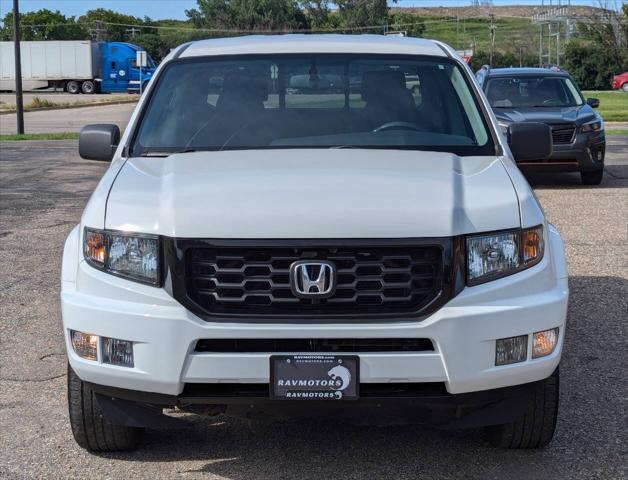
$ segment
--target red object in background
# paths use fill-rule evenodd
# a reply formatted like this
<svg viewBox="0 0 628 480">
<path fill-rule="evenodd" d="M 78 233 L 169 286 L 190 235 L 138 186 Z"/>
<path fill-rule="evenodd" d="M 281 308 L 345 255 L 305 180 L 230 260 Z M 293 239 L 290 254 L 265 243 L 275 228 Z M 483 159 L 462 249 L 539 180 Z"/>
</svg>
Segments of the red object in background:
<svg viewBox="0 0 628 480">
<path fill-rule="evenodd" d="M 628 72 L 624 72 L 624 73 L 617 75 L 614 76 L 612 82 L 612 88 L 618 90 L 620 89 L 624 91 L 628 92 Z"/>
</svg>

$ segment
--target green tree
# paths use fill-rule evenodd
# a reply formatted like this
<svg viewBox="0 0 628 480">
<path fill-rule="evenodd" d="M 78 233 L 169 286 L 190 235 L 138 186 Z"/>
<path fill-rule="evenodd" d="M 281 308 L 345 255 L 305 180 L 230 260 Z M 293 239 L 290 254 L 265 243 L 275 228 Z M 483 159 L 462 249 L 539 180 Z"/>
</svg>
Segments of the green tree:
<svg viewBox="0 0 628 480">
<path fill-rule="evenodd" d="M 284 31 L 303 29 L 308 27 L 306 16 L 295 0 L 197 0 L 198 8 L 186 11 L 187 16 L 196 27 L 211 29 L 255 31 L 263 30 Z"/>
<path fill-rule="evenodd" d="M 572 43 L 568 49 L 570 68 L 580 73 L 587 82 L 609 88 L 610 78 L 607 71 L 612 70 L 616 73 L 628 70 L 628 7 L 624 4 L 620 13 L 613 10 L 601 9 L 597 15 L 577 25 L 580 42 Z M 596 81 L 593 74 L 588 72 L 591 61 L 597 62 L 599 69 Z M 596 56 L 592 59 L 583 57 L 583 52 L 588 52 Z"/>
<path fill-rule="evenodd" d="M 197 0 L 197 9 L 186 10 L 186 14 L 194 26 L 198 28 L 206 28 L 231 29 L 234 23 L 233 12 L 229 0 Z"/>
<path fill-rule="evenodd" d="M 89 38 L 89 32 L 76 22 L 75 17 L 67 17 L 58 11 L 53 11 L 46 9 L 39 10 L 20 14 L 21 36 L 22 40 L 70 40 L 85 39 Z M 3 25 L 0 29 L 0 38 L 5 41 L 13 39 L 13 25 L 12 10 L 3 17 L 2 21 Z"/>
<path fill-rule="evenodd" d="M 614 74 L 628 70 L 628 65 L 625 63 L 618 62 L 617 55 L 612 51 L 601 45 L 591 43 L 587 44 L 582 42 L 572 42 L 567 46 L 565 56 L 565 66 L 581 89 L 586 89 L 603 90 L 610 89 L 610 83 Z"/>
<path fill-rule="evenodd" d="M 420 17 L 414 14 L 403 12 L 396 12 L 389 15 L 388 26 L 389 30 L 398 31 L 403 31 L 407 32 L 407 35 L 411 37 L 422 37 L 425 31 L 425 25 Z"/>
<path fill-rule="evenodd" d="M 140 26 L 145 23 L 142 19 L 129 15 L 121 14 L 108 9 L 100 8 L 87 11 L 83 16 L 79 17 L 78 22 L 86 27 L 92 32 L 92 36 L 96 36 L 97 31 L 102 30 L 103 32 L 98 35 L 98 39 L 110 41 L 128 41 L 130 32 L 128 31 L 131 26 Z"/>
<path fill-rule="evenodd" d="M 323 30 L 335 28 L 338 26 L 338 18 L 336 15 L 332 15 L 328 0 L 300 0 L 300 8 L 304 11 L 309 27 L 314 30 Z"/>
<path fill-rule="evenodd" d="M 378 26 L 386 24 L 388 20 L 388 6 L 386 0 L 339 0 L 335 2 L 338 8 L 341 25 L 350 29 L 371 26 Z"/>
</svg>

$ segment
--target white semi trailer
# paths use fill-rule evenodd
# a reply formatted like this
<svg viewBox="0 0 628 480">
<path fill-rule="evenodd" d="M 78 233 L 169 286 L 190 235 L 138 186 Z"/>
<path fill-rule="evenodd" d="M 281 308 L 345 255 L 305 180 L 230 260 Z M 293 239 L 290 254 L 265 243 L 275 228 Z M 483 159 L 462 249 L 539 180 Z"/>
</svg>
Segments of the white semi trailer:
<svg viewBox="0 0 628 480">
<path fill-rule="evenodd" d="M 140 84 L 146 83 L 150 78 L 154 70 L 154 62 L 149 58 L 141 73 L 136 62 L 136 54 L 141 48 L 130 43 L 118 42 L 93 42 L 87 39 L 77 41 L 24 41 L 20 42 L 21 50 L 22 82 L 24 91 L 52 87 L 63 89 L 71 93 L 119 92 L 139 90 Z M 0 90 L 15 91 L 15 59 L 13 42 L 0 42 Z"/>
</svg>

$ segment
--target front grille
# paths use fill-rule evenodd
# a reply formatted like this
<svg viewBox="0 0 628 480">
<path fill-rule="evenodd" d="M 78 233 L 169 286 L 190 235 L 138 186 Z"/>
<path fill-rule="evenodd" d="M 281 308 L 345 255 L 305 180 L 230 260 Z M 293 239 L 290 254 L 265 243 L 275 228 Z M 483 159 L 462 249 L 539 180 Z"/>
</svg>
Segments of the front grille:
<svg viewBox="0 0 628 480">
<path fill-rule="evenodd" d="M 382 338 L 360 339 L 309 339 L 202 339 L 197 342 L 195 352 L 218 353 L 286 353 L 290 352 L 309 353 L 315 352 L 338 353 L 392 352 L 412 352 L 435 351 L 431 340 L 423 338 Z"/>
<path fill-rule="evenodd" d="M 552 139 L 554 144 L 568 144 L 572 142 L 574 137 L 575 131 L 575 125 L 551 125 L 552 133 Z"/>
<path fill-rule="evenodd" d="M 238 247 L 198 246 L 185 249 L 185 287 L 187 296 L 207 314 L 279 315 L 361 315 L 416 312 L 427 305 L 439 295 L 443 286 L 443 248 L 439 245 L 396 247 L 262 247 Z M 293 294 L 290 284 L 290 265 L 298 260 L 324 260 L 334 264 L 337 271 L 335 293 L 329 298 L 317 300 L 298 298 Z"/>
</svg>

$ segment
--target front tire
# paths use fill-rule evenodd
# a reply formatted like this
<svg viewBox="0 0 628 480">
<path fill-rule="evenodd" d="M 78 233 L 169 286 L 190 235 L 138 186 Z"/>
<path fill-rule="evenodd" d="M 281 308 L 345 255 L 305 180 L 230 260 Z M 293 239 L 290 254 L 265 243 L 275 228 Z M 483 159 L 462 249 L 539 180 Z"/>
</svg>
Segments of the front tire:
<svg viewBox="0 0 628 480">
<path fill-rule="evenodd" d="M 135 449 L 143 436 L 144 429 L 111 424 L 106 420 L 93 390 L 84 382 L 80 379 L 68 364 L 67 375 L 67 387 L 69 414 L 73 436 L 78 445 L 87 450 L 94 452 L 103 452 L 122 451 Z"/>
<path fill-rule="evenodd" d="M 520 418 L 509 424 L 486 427 L 487 439 L 493 446 L 511 449 L 536 449 L 546 447 L 551 441 L 554 434 L 558 414 L 559 392 L 559 369 L 557 368 L 551 376 L 536 385 L 525 412 Z"/>
<path fill-rule="evenodd" d="M 621 87 L 621 88 L 624 92 L 628 92 L 628 82 L 625 82 Z"/>
<path fill-rule="evenodd" d="M 602 182 L 603 176 L 603 167 L 602 169 L 590 171 L 584 171 L 580 172 L 581 180 L 584 185 L 598 185 Z"/>
</svg>

